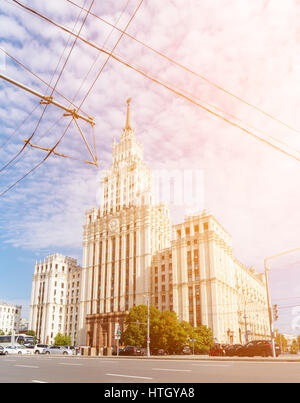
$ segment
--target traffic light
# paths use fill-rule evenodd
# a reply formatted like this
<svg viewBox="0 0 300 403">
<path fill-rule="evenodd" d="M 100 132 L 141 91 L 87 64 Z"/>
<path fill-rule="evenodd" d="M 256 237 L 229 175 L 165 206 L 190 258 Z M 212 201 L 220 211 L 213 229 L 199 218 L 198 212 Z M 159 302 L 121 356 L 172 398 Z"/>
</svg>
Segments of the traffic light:
<svg viewBox="0 0 300 403">
<path fill-rule="evenodd" d="M 277 321 L 278 319 L 278 309 L 277 304 L 274 304 L 273 307 L 273 317 L 274 321 Z"/>
</svg>

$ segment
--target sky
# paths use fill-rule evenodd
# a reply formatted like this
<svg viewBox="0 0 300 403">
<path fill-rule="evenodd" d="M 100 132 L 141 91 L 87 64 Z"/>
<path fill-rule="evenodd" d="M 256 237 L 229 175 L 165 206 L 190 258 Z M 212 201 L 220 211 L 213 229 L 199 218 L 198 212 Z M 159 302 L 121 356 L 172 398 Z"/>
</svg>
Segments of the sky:
<svg viewBox="0 0 300 403">
<path fill-rule="evenodd" d="M 0 197 L 0 300 L 23 305 L 23 317 L 28 317 L 34 263 L 55 252 L 74 257 L 81 263 L 82 253 L 82 231 L 85 210 L 97 205 L 100 171 L 110 166 L 113 139 L 119 139 L 125 123 L 126 99 L 131 98 L 132 121 L 137 139 L 143 143 L 145 160 L 154 171 L 173 170 L 201 172 L 203 179 L 201 208 L 206 207 L 232 236 L 235 256 L 245 265 L 263 271 L 265 258 L 300 246 L 300 196 L 299 185 L 300 163 L 300 117 L 299 113 L 300 85 L 300 3 L 296 0 L 144 0 L 127 29 L 127 33 L 189 69 L 184 69 L 159 55 L 143 45 L 124 35 L 114 50 L 114 55 L 178 92 L 172 91 L 114 59 L 89 46 L 65 32 L 16 5 L 12 0 L 2 0 L 0 8 L 0 72 L 46 95 L 52 94 L 47 85 L 57 83 L 54 100 L 68 106 L 70 100 L 78 106 L 82 102 L 100 70 L 105 65 L 83 104 L 81 111 L 94 118 L 96 124 L 94 128 L 99 167 L 83 163 L 91 157 L 73 121 L 56 150 L 72 159 L 52 155 L 37 169 Z M 27 147 L 9 167 L 2 169 L 22 148 L 25 140 L 35 133 L 31 143 L 47 148 L 53 147 L 64 132 L 71 119 L 55 106 L 41 105 L 38 98 L 1 79 L 0 84 L 0 194 L 46 157 L 45 151 Z M 279 320 L 275 325 L 281 332 L 300 334 L 300 252 L 294 252 L 271 261 L 270 279 L 271 301 L 279 306 Z M 78 34 L 86 13 L 66 0 L 43 1 L 23 0 L 25 4 Z M 128 24 L 140 1 L 134 0 L 94 1 L 91 12 L 123 30 Z M 121 34 L 93 15 L 88 15 L 80 35 L 108 51 L 113 50 Z M 289 151 L 289 156 L 199 106 L 209 108 L 275 145 Z M 172 224 L 181 222 L 189 211 L 174 205 L 170 207 Z M 80 125 L 89 144 L 93 144 L 91 126 L 80 120 Z M 91 0 L 74 0 L 80 6 L 90 7 Z M 61 71 L 72 46 L 72 51 L 60 76 Z M 6 54 L 23 63 L 27 70 Z"/>
</svg>

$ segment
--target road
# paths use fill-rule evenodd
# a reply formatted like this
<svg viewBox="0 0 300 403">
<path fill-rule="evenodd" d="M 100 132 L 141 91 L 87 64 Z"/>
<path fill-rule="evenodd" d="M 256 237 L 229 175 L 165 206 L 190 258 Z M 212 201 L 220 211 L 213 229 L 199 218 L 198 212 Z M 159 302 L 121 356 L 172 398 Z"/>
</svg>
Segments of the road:
<svg viewBox="0 0 300 403">
<path fill-rule="evenodd" d="M 121 383 L 206 383 L 217 382 L 227 383 L 231 382 L 238 383 L 244 382 L 259 383 L 283 383 L 300 382 L 300 362 L 273 362 L 229 361 L 185 360 L 143 359 L 108 357 L 95 358 L 83 357 L 11 356 L 0 356 L 0 383 Z"/>
</svg>

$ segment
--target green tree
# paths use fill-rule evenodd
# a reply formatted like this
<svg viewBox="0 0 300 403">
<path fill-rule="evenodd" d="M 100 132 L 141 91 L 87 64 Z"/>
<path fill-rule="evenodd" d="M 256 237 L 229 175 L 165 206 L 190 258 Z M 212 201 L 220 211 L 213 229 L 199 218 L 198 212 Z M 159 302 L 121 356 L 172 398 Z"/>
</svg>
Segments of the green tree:
<svg viewBox="0 0 300 403">
<path fill-rule="evenodd" d="M 181 352 L 188 339 L 188 335 L 185 328 L 178 320 L 176 313 L 173 311 L 163 311 L 160 315 L 159 329 L 158 330 L 157 348 L 162 348 L 166 350 L 171 354 Z"/>
<path fill-rule="evenodd" d="M 129 313 L 125 320 L 126 330 L 122 333 L 120 342 L 124 345 L 134 345 L 140 348 L 146 348 L 147 344 L 147 321 L 148 309 L 146 305 L 141 305 L 131 308 Z M 150 332 L 151 336 L 155 334 L 155 328 L 158 321 L 160 313 L 154 306 L 150 306 L 150 325 L 151 323 Z"/>
<path fill-rule="evenodd" d="M 282 333 L 281 335 L 277 330 L 276 334 L 275 341 L 280 347 L 282 352 L 286 352 L 288 348 L 288 344 L 287 340 Z"/>
<path fill-rule="evenodd" d="M 192 345 L 189 341 L 190 338 L 197 339 L 195 346 L 195 352 L 199 352 L 209 348 L 213 343 L 213 339 L 211 330 L 205 326 L 201 326 L 195 329 L 187 322 L 179 322 L 175 312 L 165 311 L 161 312 L 153 306 L 150 306 L 150 342 L 151 350 L 162 349 L 167 350 L 170 354 L 174 353 L 178 353 L 182 350 L 183 346 L 188 344 Z M 134 345 L 144 349 L 147 345 L 147 305 L 139 305 L 131 309 L 125 321 L 126 329 L 121 336 L 121 344 L 126 345 Z"/>
<path fill-rule="evenodd" d="M 203 353 L 208 353 L 210 347 L 214 344 L 212 330 L 204 325 L 199 326 L 195 328 L 188 322 L 183 321 L 181 324 L 184 328 L 186 332 L 188 340 L 186 344 L 187 344 L 193 349 L 196 354 Z M 195 342 L 189 341 L 190 340 L 196 340 Z"/>
<path fill-rule="evenodd" d="M 0 335 L 5 335 L 4 331 L 1 329 L 0 330 Z"/>
<path fill-rule="evenodd" d="M 67 345 L 71 345 L 71 340 L 69 336 L 59 333 L 55 336 L 54 341 L 54 345 L 62 346 Z"/>
<path fill-rule="evenodd" d="M 297 354 L 299 349 L 298 344 L 296 340 L 293 340 L 293 341 L 290 348 L 290 353 L 293 354 Z"/>
</svg>

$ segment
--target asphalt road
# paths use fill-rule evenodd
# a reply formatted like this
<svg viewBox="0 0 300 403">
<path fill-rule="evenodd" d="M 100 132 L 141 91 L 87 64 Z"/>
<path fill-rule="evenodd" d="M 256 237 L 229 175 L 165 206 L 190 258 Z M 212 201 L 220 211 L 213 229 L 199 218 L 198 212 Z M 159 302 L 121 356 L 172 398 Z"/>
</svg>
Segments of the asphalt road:
<svg viewBox="0 0 300 403">
<path fill-rule="evenodd" d="M 98 358 L 70 357 L 26 356 L 0 356 L 0 383 L 132 383 L 209 383 L 213 382 L 232 383 L 248 382 L 255 383 L 269 383 L 300 382 L 300 362 L 274 362 L 228 361 L 182 360 L 144 359 L 104 357 Z"/>
</svg>

